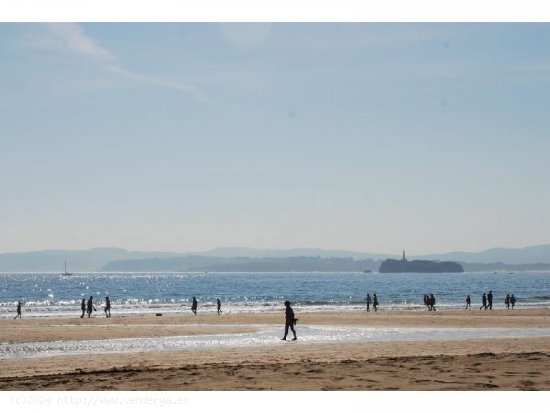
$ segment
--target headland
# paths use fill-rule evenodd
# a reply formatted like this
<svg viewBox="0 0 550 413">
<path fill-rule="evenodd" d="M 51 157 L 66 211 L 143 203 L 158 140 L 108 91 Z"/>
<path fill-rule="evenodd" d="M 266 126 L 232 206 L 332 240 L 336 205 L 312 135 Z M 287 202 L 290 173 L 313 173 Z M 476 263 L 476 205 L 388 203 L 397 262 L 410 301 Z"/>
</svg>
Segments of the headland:
<svg viewBox="0 0 550 413">
<path fill-rule="evenodd" d="M 460 273 L 464 272 L 463 267 L 458 263 L 450 261 L 443 261 L 443 262 L 427 260 L 414 260 L 410 261 L 405 258 L 405 251 L 403 251 L 403 257 L 401 260 L 391 259 L 387 259 L 382 262 L 379 269 L 379 273 Z"/>
</svg>

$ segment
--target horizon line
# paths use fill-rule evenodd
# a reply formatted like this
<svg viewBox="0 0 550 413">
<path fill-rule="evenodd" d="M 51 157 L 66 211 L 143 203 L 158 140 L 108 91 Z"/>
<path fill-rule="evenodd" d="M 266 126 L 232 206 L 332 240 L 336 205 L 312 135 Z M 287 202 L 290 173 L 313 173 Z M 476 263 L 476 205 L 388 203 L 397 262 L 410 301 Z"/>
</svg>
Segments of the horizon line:
<svg viewBox="0 0 550 413">
<path fill-rule="evenodd" d="M 93 247 L 73 249 L 69 248 L 48 248 L 24 250 L 12 251 L 0 251 L 0 255 L 9 254 L 18 254 L 44 252 L 81 252 L 95 250 L 122 250 L 128 252 L 167 253 L 181 255 L 200 255 L 222 249 L 243 249 L 273 251 L 313 250 L 326 251 L 336 251 L 346 253 L 376 255 L 401 256 L 403 251 L 407 252 L 407 249 L 401 249 L 399 253 L 375 252 L 337 248 L 303 247 L 271 248 L 239 246 L 226 246 L 214 247 L 207 250 L 193 251 L 181 251 L 148 249 L 133 249 L 115 246 L 93 246 Z M 487 248 L 480 250 L 453 250 L 444 252 L 415 253 L 411 254 L 407 253 L 407 256 L 443 255 L 459 253 L 472 254 L 485 252 L 497 249 L 508 249 L 519 250 L 536 247 L 550 246 L 550 243 L 545 243 L 515 247 L 501 247 L 499 246 Z"/>
</svg>

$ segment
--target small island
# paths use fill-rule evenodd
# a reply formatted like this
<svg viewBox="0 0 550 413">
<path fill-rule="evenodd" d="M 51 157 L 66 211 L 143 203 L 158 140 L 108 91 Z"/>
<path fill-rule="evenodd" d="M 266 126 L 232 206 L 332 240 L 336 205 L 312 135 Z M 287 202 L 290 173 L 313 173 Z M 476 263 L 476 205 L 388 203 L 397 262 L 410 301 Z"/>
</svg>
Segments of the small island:
<svg viewBox="0 0 550 413">
<path fill-rule="evenodd" d="M 382 262 L 379 269 L 379 273 L 461 273 L 465 271 L 459 263 L 448 261 L 440 262 L 425 260 L 418 260 L 408 261 L 405 256 L 405 251 L 403 251 L 403 257 L 401 260 L 391 259 L 387 259 Z"/>
</svg>

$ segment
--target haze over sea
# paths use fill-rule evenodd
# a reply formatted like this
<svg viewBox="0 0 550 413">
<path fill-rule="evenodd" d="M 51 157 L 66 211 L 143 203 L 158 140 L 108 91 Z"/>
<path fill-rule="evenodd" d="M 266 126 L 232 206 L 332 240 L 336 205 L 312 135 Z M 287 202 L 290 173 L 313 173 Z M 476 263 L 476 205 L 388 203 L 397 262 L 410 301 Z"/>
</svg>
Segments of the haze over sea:
<svg viewBox="0 0 550 413">
<path fill-rule="evenodd" d="M 482 293 L 492 290 L 494 295 L 494 308 L 504 308 L 504 298 L 508 293 L 516 295 L 518 308 L 533 307 L 550 307 L 550 272 L 431 274 L 386 274 L 297 272 L 293 273 L 77 273 L 67 276 L 56 273 L 0 273 L 0 318 L 13 317 L 17 300 L 23 301 L 23 317 L 51 316 L 76 317 L 80 315 L 80 300 L 92 295 L 98 309 L 97 315 L 101 315 L 105 295 L 111 296 L 113 316 L 158 313 L 191 315 L 190 304 L 193 296 L 197 297 L 200 314 L 208 313 L 215 314 L 215 299 L 220 297 L 224 313 L 261 312 L 283 311 L 283 300 L 291 300 L 297 312 L 363 310 L 366 293 L 376 293 L 380 303 L 380 310 L 425 310 L 422 301 L 424 294 L 433 293 L 437 300 L 436 307 L 440 309 L 462 309 L 467 293 L 471 296 L 473 309 L 480 305 Z"/>
</svg>

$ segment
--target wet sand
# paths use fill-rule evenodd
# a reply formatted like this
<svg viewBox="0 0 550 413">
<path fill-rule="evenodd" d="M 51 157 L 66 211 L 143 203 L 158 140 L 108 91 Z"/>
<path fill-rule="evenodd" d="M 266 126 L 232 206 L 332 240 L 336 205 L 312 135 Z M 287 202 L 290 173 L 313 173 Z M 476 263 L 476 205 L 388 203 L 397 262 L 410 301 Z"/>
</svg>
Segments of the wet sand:
<svg viewBox="0 0 550 413">
<path fill-rule="evenodd" d="M 291 342 L 262 347 L 213 349 L 115 354 L 44 357 L 0 360 L 0 390 L 168 390 L 381 390 L 385 389 L 414 390 L 550 390 L 550 374 L 547 368 L 550 361 L 550 337 L 526 338 L 369 343 L 365 342 L 295 345 Z M 232 314 L 220 316 L 200 313 L 197 317 L 188 315 L 164 317 L 145 316 L 84 319 L 47 319 L 0 320 L 0 343 L 7 343 L 52 340 L 70 340 L 187 335 L 253 331 L 264 324 L 280 324 L 284 314 Z M 550 328 L 550 309 L 533 310 L 457 311 L 422 311 L 398 312 L 298 313 L 298 336 L 302 325 L 332 325 L 416 327 L 451 327 Z"/>
</svg>

